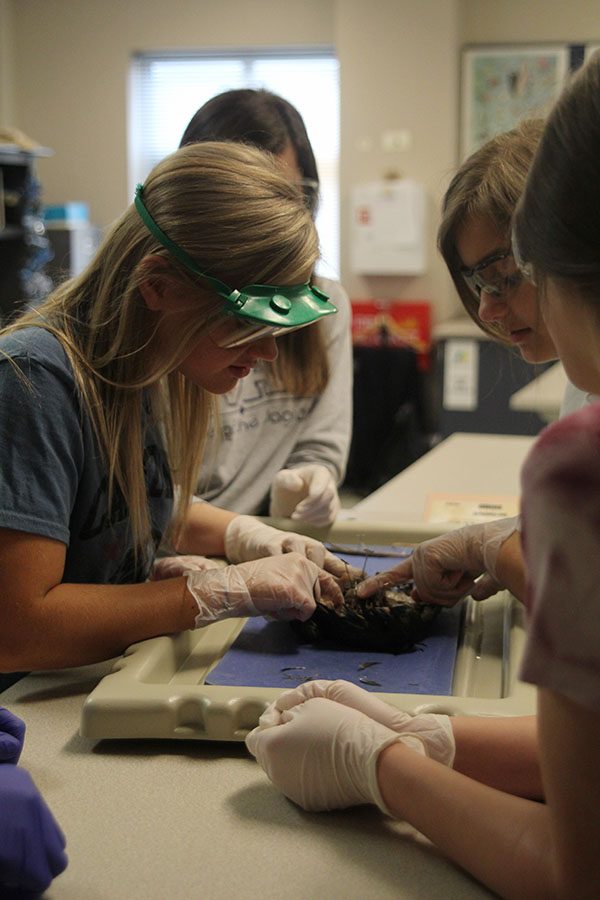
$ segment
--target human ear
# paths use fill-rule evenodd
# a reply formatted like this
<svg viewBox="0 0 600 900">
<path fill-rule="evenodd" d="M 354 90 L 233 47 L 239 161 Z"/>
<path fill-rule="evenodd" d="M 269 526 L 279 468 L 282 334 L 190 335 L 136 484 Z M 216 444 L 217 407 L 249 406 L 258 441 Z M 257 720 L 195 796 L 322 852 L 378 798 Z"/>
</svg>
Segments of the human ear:
<svg viewBox="0 0 600 900">
<path fill-rule="evenodd" d="M 162 312 L 171 307 L 171 300 L 170 281 L 168 277 L 169 268 L 166 260 L 156 254 L 144 258 L 138 267 L 139 287 L 140 292 L 148 309 L 155 312 Z"/>
</svg>

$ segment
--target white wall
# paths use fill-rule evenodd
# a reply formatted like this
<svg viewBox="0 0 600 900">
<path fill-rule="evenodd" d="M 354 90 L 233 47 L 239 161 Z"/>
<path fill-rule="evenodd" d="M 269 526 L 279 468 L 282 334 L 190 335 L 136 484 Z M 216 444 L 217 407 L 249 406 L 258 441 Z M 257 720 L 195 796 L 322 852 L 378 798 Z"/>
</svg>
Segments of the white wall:
<svg viewBox="0 0 600 900">
<path fill-rule="evenodd" d="M 39 164 L 48 203 L 80 198 L 90 203 L 94 220 L 103 226 L 116 217 L 129 200 L 127 193 L 126 133 L 128 68 L 131 54 L 140 49 L 282 44 L 290 42 L 290 19 L 295 23 L 294 38 L 299 43 L 331 42 L 331 14 L 328 0 L 306 0 L 293 4 L 298 14 L 291 15 L 292 5 L 272 0 L 205 0 L 179 0 L 174 4 L 152 0 L 13 0 L 16 38 L 15 89 L 20 127 L 40 142 L 53 148 L 56 156 Z"/>
<path fill-rule="evenodd" d="M 373 279 L 366 281 L 352 277 L 344 253 L 342 279 L 353 296 L 382 296 L 432 300 L 439 318 L 459 308 L 435 249 L 434 234 L 440 197 L 455 162 L 457 91 L 456 0 L 219 0 L 180 0 L 172 6 L 160 0 L 12 0 L 15 40 L 14 69 L 15 100 L 19 127 L 43 144 L 54 148 L 55 156 L 38 164 L 47 202 L 81 199 L 89 202 L 94 221 L 103 226 L 116 217 L 128 202 L 126 154 L 127 78 L 130 56 L 133 51 L 159 48 L 322 44 L 335 46 L 340 58 L 343 142 L 341 184 L 343 203 L 342 239 L 347 238 L 348 195 L 355 180 L 379 178 L 392 164 L 425 183 L 430 203 L 429 251 L 430 267 L 427 275 L 418 279 Z M 405 126 L 413 135 L 412 148 L 400 157 L 385 156 L 379 148 L 382 131 Z M 372 140 L 373 150 L 358 150 L 365 136 Z"/>
<path fill-rule="evenodd" d="M 178 0 L 173 4 L 151 0 L 0 0 L 0 124 L 15 125 L 56 153 L 38 164 L 47 203 L 82 199 L 90 204 L 94 222 L 105 226 L 127 205 L 127 81 L 129 61 L 133 51 L 151 49 L 319 44 L 335 46 L 341 65 L 342 141 L 341 176 L 342 210 L 342 279 L 353 298 L 373 296 L 431 300 L 437 321 L 461 310 L 434 246 L 440 199 L 457 161 L 459 50 L 462 43 L 556 40 L 575 42 L 600 39 L 600 0 L 459 0 L 218 0 Z M 429 197 L 428 273 L 420 278 L 358 278 L 350 272 L 347 251 L 350 189 L 354 183 L 377 178 L 392 167 L 424 183 Z M 383 130 L 408 128 L 413 145 L 403 153 L 387 154 L 380 148 Z"/>
<path fill-rule="evenodd" d="M 14 90 L 14 61 L 13 46 L 14 40 L 13 17 L 13 9 L 11 0 L 0 0 L 0 125 L 15 127 Z"/>
<path fill-rule="evenodd" d="M 336 5 L 335 35 L 341 70 L 342 269 L 344 282 L 354 298 L 371 297 L 433 300 L 437 319 L 444 318 L 460 308 L 435 248 L 435 235 L 441 198 L 456 163 L 458 90 L 457 4 L 450 0 L 341 0 Z M 428 271 L 424 277 L 358 277 L 350 275 L 348 258 L 349 194 L 353 184 L 380 178 L 391 168 L 426 185 L 429 200 Z M 413 141 L 406 151 L 386 154 L 381 147 L 382 133 L 388 129 L 407 129 Z"/>
<path fill-rule="evenodd" d="M 600 42 L 600 0 L 513 0 L 460 0 L 461 7 L 460 34 L 463 43 L 484 43 L 553 41 L 575 43 Z"/>
</svg>

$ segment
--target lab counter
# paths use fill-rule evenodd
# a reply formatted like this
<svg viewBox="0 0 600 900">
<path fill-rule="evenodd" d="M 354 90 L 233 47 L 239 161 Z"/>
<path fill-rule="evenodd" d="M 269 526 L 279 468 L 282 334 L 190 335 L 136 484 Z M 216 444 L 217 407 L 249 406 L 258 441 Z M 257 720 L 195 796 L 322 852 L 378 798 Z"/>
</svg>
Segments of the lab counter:
<svg viewBox="0 0 600 900">
<path fill-rule="evenodd" d="M 424 537 L 443 532 L 459 522 L 431 516 L 432 502 L 437 499 L 440 510 L 444 498 L 482 499 L 502 498 L 516 507 L 520 491 L 520 472 L 522 464 L 535 439 L 529 436 L 456 433 L 443 441 L 376 491 L 349 509 L 342 510 L 335 529 L 347 528 L 351 533 L 353 521 L 359 523 L 401 525 L 403 531 L 417 531 Z"/>
<path fill-rule="evenodd" d="M 403 900 L 474 900 L 494 896 L 450 863 L 442 858 L 422 836 L 368 808 L 320 814 L 302 812 L 275 789 L 241 743 L 150 741 L 94 741 L 78 735 L 82 704 L 101 677 L 111 670 L 111 663 L 71 670 L 30 675 L 3 693 L 0 702 L 27 721 L 27 735 L 21 762 L 28 769 L 67 835 L 70 864 L 44 896 L 50 900 L 225 900 L 242 896 L 251 900 L 364 900 L 368 898 Z"/>
<path fill-rule="evenodd" d="M 476 900 L 493 895 L 441 856 L 420 834 L 368 807 L 327 814 L 307 814 L 284 798 L 271 784 L 240 741 L 131 739 L 102 740 L 80 736 L 83 702 L 116 663 L 111 661 L 99 665 L 29 675 L 0 695 L 0 702 L 26 721 L 27 734 L 21 762 L 28 769 L 67 836 L 70 864 L 45 895 L 50 900 L 226 900 L 240 896 L 255 900 L 364 900 L 368 898 L 403 900 Z M 525 438 L 456 434 L 347 513 L 350 518 L 338 521 L 331 533 L 338 542 L 393 540 L 395 532 L 385 522 L 393 523 L 401 540 L 417 540 L 440 528 L 424 522 L 426 495 L 435 490 L 518 494 L 518 470 L 532 440 Z"/>
<path fill-rule="evenodd" d="M 562 364 L 558 363 L 548 369 L 528 384 L 513 394 L 509 404 L 511 409 L 519 411 L 533 411 L 546 421 L 550 423 L 559 417 L 562 402 L 567 384 L 567 378 Z"/>
</svg>

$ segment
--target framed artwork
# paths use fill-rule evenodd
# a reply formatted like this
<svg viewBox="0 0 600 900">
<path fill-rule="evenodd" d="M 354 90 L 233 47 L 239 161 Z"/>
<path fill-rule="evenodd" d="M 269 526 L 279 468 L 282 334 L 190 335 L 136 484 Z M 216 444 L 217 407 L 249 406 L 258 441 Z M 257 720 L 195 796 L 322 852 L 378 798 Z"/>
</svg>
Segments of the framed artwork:
<svg viewBox="0 0 600 900">
<path fill-rule="evenodd" d="M 540 45 L 527 45 L 466 47 L 462 53 L 460 155 L 463 160 L 494 136 L 512 128 L 522 119 L 546 115 L 564 84 L 570 69 L 570 50 L 568 45 Z"/>
</svg>

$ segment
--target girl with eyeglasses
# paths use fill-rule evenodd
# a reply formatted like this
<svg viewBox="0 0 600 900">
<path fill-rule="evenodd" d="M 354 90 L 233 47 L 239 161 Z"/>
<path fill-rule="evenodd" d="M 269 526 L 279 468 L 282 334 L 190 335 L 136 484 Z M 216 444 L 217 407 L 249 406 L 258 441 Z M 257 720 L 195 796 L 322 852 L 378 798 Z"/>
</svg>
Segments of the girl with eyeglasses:
<svg viewBox="0 0 600 900">
<path fill-rule="evenodd" d="M 527 280 L 517 263 L 511 241 L 512 219 L 525 187 L 527 177 L 543 132 L 544 124 L 540 118 L 524 121 L 511 131 L 493 138 L 464 162 L 450 183 L 443 202 L 442 220 L 438 230 L 438 245 L 464 307 L 474 322 L 495 340 L 517 351 L 528 362 L 537 363 L 558 359 L 559 353 L 540 309 L 537 286 Z M 520 594 L 524 577 L 518 517 L 459 529 L 420 546 L 411 565 L 419 571 L 420 595 L 434 602 L 454 603 L 468 592 L 477 600 L 486 598 L 507 584 L 500 575 L 498 558 L 501 547 L 505 558 L 510 558 L 512 586 Z M 595 394 L 581 390 L 569 381 L 565 393 L 561 415 L 577 410 L 595 399 Z M 371 580 L 361 588 L 366 596 L 391 575 L 383 572 L 378 580 Z M 401 565 L 393 577 L 399 577 L 405 568 Z"/>
<path fill-rule="evenodd" d="M 511 248 L 511 221 L 525 184 L 526 177 L 543 130 L 543 119 L 525 120 L 511 131 L 494 137 L 465 161 L 451 181 L 444 199 L 441 223 L 438 230 L 438 245 L 466 311 L 476 324 L 494 339 L 518 352 L 527 362 L 540 363 L 557 359 L 558 353 L 537 306 L 537 291 L 520 273 Z M 568 381 L 560 415 L 575 411 L 591 399 Z"/>
<path fill-rule="evenodd" d="M 263 359 L 276 359 L 276 337 L 334 314 L 335 306 L 309 281 L 319 252 L 315 227 L 301 191 L 260 151 L 239 145 L 207 143 L 182 148 L 156 166 L 130 206 L 115 223 L 84 273 L 58 287 L 44 302 L 0 331 L 0 583 L 0 671 L 8 672 L 79 665 L 110 658 L 138 640 L 204 625 L 224 617 L 267 614 L 283 618 L 308 618 L 322 589 L 341 602 L 340 590 L 328 571 L 342 575 L 344 566 L 318 542 L 203 503 L 191 504 L 216 395 L 230 391 Z M 227 556 L 233 564 L 224 568 L 162 569 L 149 582 L 157 549 L 162 543 L 181 553 Z"/>
<path fill-rule="evenodd" d="M 516 564 L 506 540 L 496 534 L 495 575 L 525 602 L 529 624 L 520 676 L 538 688 L 537 728 L 527 736 L 520 719 L 456 718 L 429 715 L 411 717 L 394 711 L 375 697 L 342 682 L 316 682 L 280 696 L 247 739 L 248 746 L 277 786 L 304 808 L 318 810 L 374 803 L 386 814 L 408 821 L 449 857 L 500 896 L 510 898 L 597 898 L 600 881 L 600 776 L 598 766 L 600 748 L 600 403 L 592 402 L 542 431 L 522 469 L 522 543 L 525 568 Z M 515 214 L 512 248 L 516 265 L 537 287 L 536 303 L 547 334 L 573 384 L 586 394 L 600 395 L 600 57 L 598 52 L 566 87 L 547 120 Z M 483 567 L 474 554 L 472 571 L 464 571 L 465 552 L 451 537 L 423 544 L 404 566 L 403 577 L 414 576 L 418 597 L 448 604 L 469 590 Z M 452 545 L 461 559 L 452 567 Z M 534 353 L 535 340 L 520 342 Z M 385 577 L 389 583 L 398 574 L 398 568 Z"/>
<path fill-rule="evenodd" d="M 198 495 L 218 506 L 253 515 L 291 516 L 295 520 L 318 526 L 330 525 L 341 508 L 337 488 L 343 479 L 348 457 L 352 419 L 352 354 L 350 328 L 350 302 L 340 283 L 313 274 L 312 281 L 330 296 L 338 311 L 337 316 L 324 318 L 318 326 L 283 337 L 279 342 L 277 360 L 261 360 L 250 375 L 220 399 L 221 426 L 215 430 L 206 452 L 198 486 Z M 180 145 L 204 141 L 237 141 L 260 148 L 274 156 L 288 179 L 301 187 L 312 216 L 316 216 L 319 197 L 319 178 L 316 162 L 303 119 L 292 103 L 266 90 L 239 89 L 227 91 L 212 98 L 195 112 L 184 132 Z"/>
<path fill-rule="evenodd" d="M 514 260 L 511 245 L 511 222 L 543 130 L 543 119 L 524 120 L 512 131 L 494 137 L 464 162 L 452 179 L 444 197 L 441 222 L 438 231 L 438 245 L 465 310 L 477 325 L 493 339 L 518 351 L 526 361 L 537 363 L 556 358 L 556 351 L 538 308 L 535 288 L 523 278 Z"/>
</svg>

